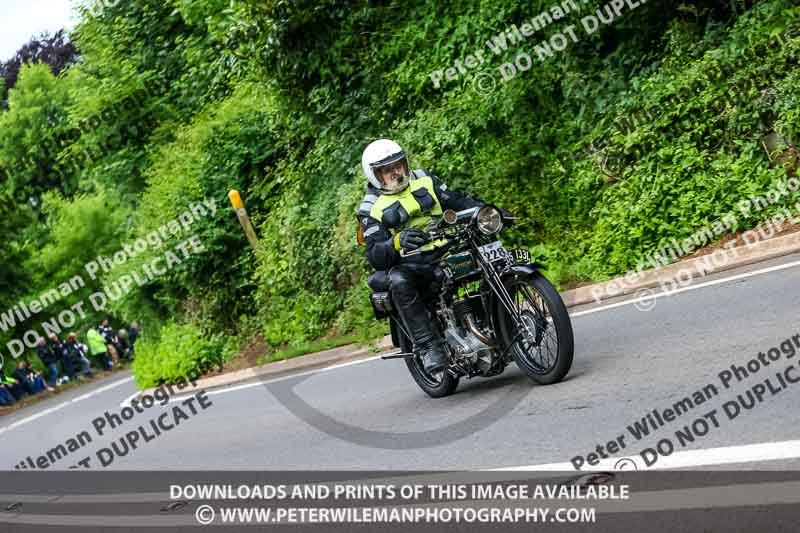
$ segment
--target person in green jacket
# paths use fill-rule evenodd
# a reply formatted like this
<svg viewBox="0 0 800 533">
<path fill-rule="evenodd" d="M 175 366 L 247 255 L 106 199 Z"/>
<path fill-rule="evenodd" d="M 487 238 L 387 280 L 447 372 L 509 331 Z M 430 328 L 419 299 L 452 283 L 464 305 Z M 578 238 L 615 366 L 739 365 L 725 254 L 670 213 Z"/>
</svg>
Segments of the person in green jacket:
<svg viewBox="0 0 800 533">
<path fill-rule="evenodd" d="M 104 370 L 111 370 L 113 364 L 109 356 L 105 340 L 101 334 L 95 328 L 90 328 L 87 333 L 86 337 L 90 355 L 98 360 L 101 364 Z"/>
<path fill-rule="evenodd" d="M 18 382 L 15 378 L 6 375 L 2 367 L 0 367 L 0 381 L 4 386 L 11 394 L 16 401 L 19 401 L 23 397 L 25 393 L 21 383 Z"/>
</svg>

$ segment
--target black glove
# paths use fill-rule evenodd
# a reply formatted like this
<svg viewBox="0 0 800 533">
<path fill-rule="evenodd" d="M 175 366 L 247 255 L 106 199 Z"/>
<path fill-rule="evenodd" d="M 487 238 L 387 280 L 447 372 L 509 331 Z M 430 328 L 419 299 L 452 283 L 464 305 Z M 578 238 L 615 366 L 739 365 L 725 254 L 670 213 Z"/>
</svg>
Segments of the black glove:
<svg viewBox="0 0 800 533">
<path fill-rule="evenodd" d="M 394 239 L 394 248 L 399 251 L 402 249 L 408 252 L 418 249 L 430 240 L 428 234 L 416 228 L 406 228 L 396 235 Z"/>
</svg>

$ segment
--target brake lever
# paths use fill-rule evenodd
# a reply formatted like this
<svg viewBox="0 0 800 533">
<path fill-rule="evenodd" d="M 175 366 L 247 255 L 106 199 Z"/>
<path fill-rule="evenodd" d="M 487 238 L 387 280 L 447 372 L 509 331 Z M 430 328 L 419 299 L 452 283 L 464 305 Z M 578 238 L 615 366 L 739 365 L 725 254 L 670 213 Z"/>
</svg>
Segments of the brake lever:
<svg viewBox="0 0 800 533">
<path fill-rule="evenodd" d="M 413 251 L 409 252 L 406 252 L 405 249 L 401 249 L 400 252 L 400 257 L 403 258 L 415 255 L 418 255 L 422 253 L 421 249 L 417 249 Z"/>
</svg>

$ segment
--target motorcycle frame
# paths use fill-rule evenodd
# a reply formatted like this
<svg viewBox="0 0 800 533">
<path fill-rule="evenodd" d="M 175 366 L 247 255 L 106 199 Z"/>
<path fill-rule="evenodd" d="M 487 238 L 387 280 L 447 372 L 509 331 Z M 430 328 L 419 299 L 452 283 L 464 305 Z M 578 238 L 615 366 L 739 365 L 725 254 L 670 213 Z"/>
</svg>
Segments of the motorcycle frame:
<svg viewBox="0 0 800 533">
<path fill-rule="evenodd" d="M 529 277 L 541 275 L 540 271 L 545 268 L 543 264 L 536 262 L 517 264 L 508 260 L 502 269 L 498 270 L 493 263 L 486 260 L 477 248 L 486 237 L 499 237 L 500 232 L 491 236 L 480 233 L 474 225 L 477 210 L 468 223 L 460 228 L 454 225 L 449 226 L 433 238 L 442 237 L 452 238 L 452 244 L 445 247 L 445 253 L 456 247 L 469 252 L 477 268 L 474 273 L 480 272 L 482 284 L 481 292 L 488 321 L 493 331 L 497 333 L 501 307 L 505 309 L 509 316 L 514 320 L 516 327 L 520 330 L 520 323 L 526 331 L 528 326 L 520 317 L 506 287 L 506 281 L 524 276 Z M 388 313 L 392 342 L 395 347 L 401 348 L 399 336 L 400 331 L 408 338 L 412 338 L 405 329 L 401 318 L 394 308 Z M 444 292 L 451 291 L 460 283 L 447 276 L 434 297 L 439 298 Z M 506 360 L 506 355 L 515 342 L 511 342 L 509 346 L 495 346 L 500 359 Z M 413 353 L 398 354 L 386 358 L 412 357 Z M 459 366 L 464 374 L 470 377 L 476 375 Z"/>
</svg>

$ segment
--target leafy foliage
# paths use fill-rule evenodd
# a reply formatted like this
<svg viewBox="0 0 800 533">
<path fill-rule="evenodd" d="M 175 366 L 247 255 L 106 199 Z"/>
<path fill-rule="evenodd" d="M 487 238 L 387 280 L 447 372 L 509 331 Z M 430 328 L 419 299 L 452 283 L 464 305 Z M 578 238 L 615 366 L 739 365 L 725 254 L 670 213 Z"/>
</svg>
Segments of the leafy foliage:
<svg viewBox="0 0 800 533">
<path fill-rule="evenodd" d="M 62 165 L 58 158 L 59 148 L 73 140 L 67 124 L 69 99 L 67 86 L 55 78 L 47 65 L 27 65 L 22 68 L 16 87 L 9 92 L 8 110 L 0 115 L 0 178 L 5 184 L 5 190 L 19 201 L 37 206 L 43 193 L 50 190 L 57 190 L 65 194 L 76 193 L 77 181 L 73 173 Z"/>
<path fill-rule="evenodd" d="M 137 343 L 136 356 L 132 366 L 137 384 L 141 389 L 158 386 L 163 383 L 178 383 L 196 379 L 209 371 L 220 368 L 233 352 L 236 346 L 233 338 L 220 335 L 208 335 L 196 326 L 189 324 L 180 324 L 169 322 L 160 330 L 160 338 L 146 335 Z"/>
</svg>

